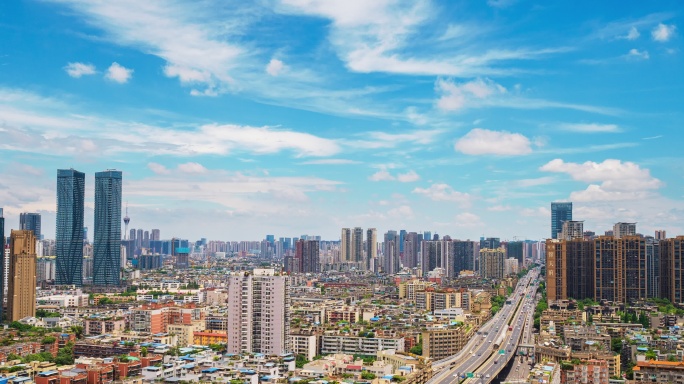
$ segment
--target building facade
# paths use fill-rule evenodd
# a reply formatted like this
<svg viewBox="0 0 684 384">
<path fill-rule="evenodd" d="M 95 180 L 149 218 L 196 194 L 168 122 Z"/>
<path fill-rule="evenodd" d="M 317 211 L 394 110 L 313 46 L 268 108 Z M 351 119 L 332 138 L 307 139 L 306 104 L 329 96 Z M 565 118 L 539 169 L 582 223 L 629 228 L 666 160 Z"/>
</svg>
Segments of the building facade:
<svg viewBox="0 0 684 384">
<path fill-rule="evenodd" d="M 121 253 L 121 227 L 122 171 L 108 170 L 95 173 L 94 255 L 93 284 L 97 286 L 120 286 Z"/>
<path fill-rule="evenodd" d="M 290 293 L 288 277 L 277 275 L 273 269 L 255 269 L 253 273 L 243 272 L 238 272 L 228 277 L 228 340 L 227 349 L 228 353 L 236 353 L 255 352 L 267 354 L 279 354 L 290 351 L 289 341 L 290 307 Z"/>
<path fill-rule="evenodd" d="M 55 250 L 56 260 L 56 285 L 71 285 L 82 286 L 83 280 L 82 266 L 83 262 L 83 239 L 84 215 L 85 174 L 72 169 L 57 171 L 57 199 L 56 232 Z"/>
<path fill-rule="evenodd" d="M 480 276 L 485 278 L 500 279 L 504 277 L 504 271 L 505 267 L 504 263 L 505 257 L 505 248 L 490 249 L 486 248 L 480 250 Z"/>
<path fill-rule="evenodd" d="M 33 231 L 35 236 L 36 240 L 41 240 L 41 215 L 38 213 L 20 213 L 20 230 L 29 230 Z"/>
<path fill-rule="evenodd" d="M 572 202 L 551 202 L 551 239 L 557 239 L 562 229 L 562 223 L 565 221 L 572 221 Z"/>
<path fill-rule="evenodd" d="M 33 231 L 29 230 L 15 230 L 11 231 L 10 250 L 9 277 L 7 308 L 7 321 L 17 321 L 25 317 L 34 317 L 36 309 L 36 255 L 35 251 L 36 241 Z"/>
</svg>

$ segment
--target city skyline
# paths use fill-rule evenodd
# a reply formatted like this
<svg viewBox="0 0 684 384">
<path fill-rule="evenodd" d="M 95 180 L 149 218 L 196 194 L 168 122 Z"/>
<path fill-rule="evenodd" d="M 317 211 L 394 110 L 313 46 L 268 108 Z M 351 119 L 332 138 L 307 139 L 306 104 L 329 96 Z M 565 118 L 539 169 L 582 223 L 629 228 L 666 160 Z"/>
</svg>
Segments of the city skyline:
<svg viewBox="0 0 684 384">
<path fill-rule="evenodd" d="M 617 222 L 638 222 L 642 234 L 663 228 L 672 234 L 684 233 L 684 180 L 678 143 L 684 140 L 679 102 L 682 98 L 682 3 L 674 1 L 627 4 L 618 8 L 609 4 L 550 2 L 541 7 L 527 1 L 451 2 L 424 1 L 348 2 L 323 1 L 221 2 L 205 8 L 184 0 L 165 7 L 126 1 L 108 5 L 62 0 L 12 2 L 0 16 L 0 36 L 6 44 L 0 63 L 0 151 L 0 199 L 7 229 L 18 229 L 20 212 L 40 213 L 44 238 L 55 238 L 55 169 L 76 168 L 88 175 L 113 167 L 123 170 L 123 201 L 128 203 L 131 228 L 159 228 L 166 238 L 259 239 L 266 233 L 293 235 L 315 232 L 328 239 L 338 239 L 340 228 L 414 229 L 474 240 L 482 236 L 541 240 L 549 236 L 550 201 L 573 201 L 574 219 L 601 233 Z M 85 180 L 85 224 L 94 222 L 94 185 L 90 176 Z M 577 12 L 591 5 L 591 12 Z"/>
</svg>

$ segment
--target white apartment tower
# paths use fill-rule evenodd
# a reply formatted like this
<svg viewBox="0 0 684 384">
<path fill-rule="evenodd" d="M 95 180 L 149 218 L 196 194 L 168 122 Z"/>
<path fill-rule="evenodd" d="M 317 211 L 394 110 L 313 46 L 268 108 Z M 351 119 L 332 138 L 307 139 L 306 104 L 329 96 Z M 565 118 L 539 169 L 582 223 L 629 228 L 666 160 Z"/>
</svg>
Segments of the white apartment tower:
<svg viewBox="0 0 684 384">
<path fill-rule="evenodd" d="M 566 221 L 563 221 L 562 225 L 561 238 L 565 240 L 583 239 L 584 235 L 583 225 L 583 221 L 575 221 L 570 220 Z"/>
<path fill-rule="evenodd" d="M 255 269 L 252 273 L 244 272 L 234 273 L 228 277 L 228 342 L 227 349 L 228 353 L 247 353 L 281 354 L 291 351 L 288 338 L 290 319 L 289 313 L 290 303 L 290 296 L 289 281 L 287 276 L 278 276 L 273 269 Z"/>
</svg>

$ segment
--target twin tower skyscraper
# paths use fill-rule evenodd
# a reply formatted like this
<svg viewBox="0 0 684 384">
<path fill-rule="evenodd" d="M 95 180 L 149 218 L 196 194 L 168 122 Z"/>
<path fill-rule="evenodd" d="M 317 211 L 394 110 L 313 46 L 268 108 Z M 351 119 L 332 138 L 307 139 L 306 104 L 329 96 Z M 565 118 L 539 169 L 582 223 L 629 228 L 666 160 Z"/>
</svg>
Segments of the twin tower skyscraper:
<svg viewBox="0 0 684 384">
<path fill-rule="evenodd" d="M 56 284 L 83 286 L 84 208 L 85 192 L 85 173 L 70 169 L 59 169 L 57 173 L 56 257 Z M 121 242 L 122 173 L 113 169 L 95 173 L 93 265 L 93 286 L 120 286 Z"/>
</svg>

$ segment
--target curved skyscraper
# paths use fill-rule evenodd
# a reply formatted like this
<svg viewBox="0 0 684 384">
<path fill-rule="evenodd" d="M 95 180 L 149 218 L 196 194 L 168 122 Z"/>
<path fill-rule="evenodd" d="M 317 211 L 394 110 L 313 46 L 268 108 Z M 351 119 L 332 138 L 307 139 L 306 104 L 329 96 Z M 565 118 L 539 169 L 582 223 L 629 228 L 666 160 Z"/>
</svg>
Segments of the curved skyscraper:
<svg viewBox="0 0 684 384">
<path fill-rule="evenodd" d="M 83 242 L 85 174 L 72 169 L 57 170 L 57 204 L 56 227 L 56 284 L 73 285 L 82 286 Z"/>
<path fill-rule="evenodd" d="M 94 224 L 94 253 L 93 284 L 97 286 L 119 286 L 120 282 L 121 254 L 121 229 L 122 171 L 108 170 L 95 173 L 95 201 Z"/>
</svg>

